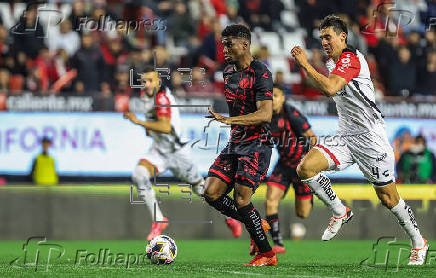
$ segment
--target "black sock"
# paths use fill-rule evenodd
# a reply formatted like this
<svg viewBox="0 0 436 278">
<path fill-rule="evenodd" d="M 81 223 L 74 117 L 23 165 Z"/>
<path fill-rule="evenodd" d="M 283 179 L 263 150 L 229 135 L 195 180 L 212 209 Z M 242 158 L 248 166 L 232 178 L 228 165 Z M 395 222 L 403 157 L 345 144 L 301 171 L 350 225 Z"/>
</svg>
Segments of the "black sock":
<svg viewBox="0 0 436 278">
<path fill-rule="evenodd" d="M 245 225 L 247 230 L 258 247 L 260 252 L 263 253 L 268 252 L 272 250 L 270 246 L 266 235 L 262 227 L 261 221 L 261 217 L 258 211 L 254 207 L 251 202 L 250 204 L 244 207 L 239 208 L 238 210 L 243 222 Z"/>
<path fill-rule="evenodd" d="M 283 246 L 283 242 L 282 237 L 280 233 L 279 226 L 279 220 L 277 212 L 276 214 L 268 215 L 267 214 L 266 219 L 270 225 L 271 226 L 270 233 L 272 237 L 274 244 L 278 245 Z"/>
<path fill-rule="evenodd" d="M 210 205 L 219 211 L 223 214 L 227 216 L 242 222 L 241 216 L 240 216 L 235 203 L 233 199 L 232 199 L 228 196 L 224 194 L 216 200 L 214 201 L 210 201 L 206 199 L 206 200 L 209 204 Z"/>
</svg>

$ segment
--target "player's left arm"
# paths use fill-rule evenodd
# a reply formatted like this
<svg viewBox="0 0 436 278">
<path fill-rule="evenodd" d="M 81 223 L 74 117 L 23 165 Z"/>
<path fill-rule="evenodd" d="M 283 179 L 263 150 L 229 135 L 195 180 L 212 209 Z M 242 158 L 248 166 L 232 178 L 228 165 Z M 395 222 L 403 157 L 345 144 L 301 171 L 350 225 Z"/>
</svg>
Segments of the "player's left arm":
<svg viewBox="0 0 436 278">
<path fill-rule="evenodd" d="M 222 123 L 230 125 L 234 124 L 241 125 L 256 125 L 264 123 L 268 123 L 271 122 L 272 112 L 272 100 L 264 100 L 256 102 L 257 110 L 255 112 L 239 116 L 229 117 L 224 116 L 216 113 L 209 107 L 209 112 L 213 118 Z"/>
<path fill-rule="evenodd" d="M 123 114 L 124 118 L 128 119 L 133 123 L 137 125 L 143 126 L 146 130 L 150 130 L 154 131 L 168 134 L 170 133 L 172 129 L 171 122 L 171 118 L 167 116 L 160 115 L 160 117 L 158 114 L 158 120 L 156 121 L 144 121 L 140 120 L 136 117 L 134 113 L 126 112 Z"/>
<path fill-rule="evenodd" d="M 360 66 L 357 59 L 357 62 L 352 63 L 345 69 L 341 67 L 343 62 L 341 57 L 334 71 L 327 77 L 322 74 L 318 72 L 312 67 L 308 61 L 307 56 L 304 50 L 301 47 L 297 46 L 291 50 L 291 54 L 297 62 L 307 73 L 309 77 L 314 81 L 315 85 L 325 96 L 330 97 L 334 96 L 338 91 L 342 88 L 353 78 L 357 76 L 360 71 Z M 336 69 L 339 69 L 343 71 L 342 73 Z"/>
<path fill-rule="evenodd" d="M 255 70 L 255 80 L 253 85 L 253 89 L 255 93 L 255 98 L 257 110 L 255 112 L 243 115 L 231 117 L 226 117 L 214 112 L 210 107 L 209 112 L 211 116 L 220 122 L 231 125 L 233 124 L 242 125 L 257 125 L 265 123 L 270 123 L 272 116 L 272 98 L 273 84 L 271 72 L 265 67 Z"/>
</svg>

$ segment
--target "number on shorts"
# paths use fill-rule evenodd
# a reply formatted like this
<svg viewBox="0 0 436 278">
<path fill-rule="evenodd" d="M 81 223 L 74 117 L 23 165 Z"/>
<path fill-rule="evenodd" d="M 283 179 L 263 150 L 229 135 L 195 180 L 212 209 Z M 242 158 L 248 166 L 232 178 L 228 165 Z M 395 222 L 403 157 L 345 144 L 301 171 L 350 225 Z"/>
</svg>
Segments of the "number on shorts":
<svg viewBox="0 0 436 278">
<path fill-rule="evenodd" d="M 377 177 L 378 180 L 380 177 L 380 172 L 378 167 L 372 167 L 371 170 L 373 175 Z M 389 172 L 390 171 L 386 170 L 381 174 L 385 177 L 388 177 L 389 176 Z"/>
</svg>

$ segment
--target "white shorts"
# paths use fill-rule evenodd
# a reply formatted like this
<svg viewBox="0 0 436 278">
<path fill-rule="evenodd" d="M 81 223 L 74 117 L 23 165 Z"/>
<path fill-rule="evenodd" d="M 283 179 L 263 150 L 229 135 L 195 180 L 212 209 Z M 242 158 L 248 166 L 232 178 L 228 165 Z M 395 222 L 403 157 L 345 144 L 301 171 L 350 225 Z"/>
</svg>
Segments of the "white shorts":
<svg viewBox="0 0 436 278">
<path fill-rule="evenodd" d="M 178 178 L 184 182 L 191 184 L 196 184 L 203 178 L 199 173 L 197 168 L 193 162 L 190 151 L 190 145 L 186 144 L 180 149 L 173 153 L 162 153 L 158 151 L 159 147 L 157 145 L 153 144 L 149 151 L 145 154 L 141 160 L 145 160 L 151 164 L 155 167 L 156 173 L 158 175 L 165 172 L 168 169 Z"/>
<path fill-rule="evenodd" d="M 323 142 L 313 147 L 321 152 L 328 161 L 329 165 L 328 171 L 341 171 L 356 163 L 366 178 L 373 184 L 377 186 L 383 186 L 391 183 L 395 181 L 394 171 L 395 163 L 394 153 L 384 130 L 377 132 L 373 131 L 354 135 L 337 135 L 333 137 L 334 139 Z"/>
</svg>

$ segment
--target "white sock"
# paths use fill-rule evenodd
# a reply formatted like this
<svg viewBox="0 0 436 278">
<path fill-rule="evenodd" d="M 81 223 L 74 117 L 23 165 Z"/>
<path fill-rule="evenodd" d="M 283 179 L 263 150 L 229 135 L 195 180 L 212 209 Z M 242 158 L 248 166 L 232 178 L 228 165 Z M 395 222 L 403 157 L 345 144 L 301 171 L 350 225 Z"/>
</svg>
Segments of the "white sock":
<svg viewBox="0 0 436 278">
<path fill-rule="evenodd" d="M 400 198 L 399 202 L 396 206 L 391 209 L 392 213 L 396 216 L 400 224 L 404 230 L 409 236 L 411 239 L 413 248 L 421 248 L 424 246 L 424 242 L 423 238 L 420 233 L 414 214 L 410 206 L 405 203 L 403 199 Z"/>
<path fill-rule="evenodd" d="M 138 194 L 145 202 L 152 217 L 153 221 L 163 221 L 163 215 L 159 207 L 158 203 L 156 199 L 154 189 L 153 191 L 152 185 L 150 181 L 150 175 L 146 167 L 139 165 L 137 165 L 134 172 L 132 178 L 137 188 Z"/>
<path fill-rule="evenodd" d="M 341 200 L 337 197 L 331 186 L 330 180 L 325 174 L 319 173 L 311 178 L 305 180 L 301 180 L 302 182 L 307 184 L 318 198 L 324 202 L 326 206 L 332 210 L 334 216 L 339 217 L 344 216 L 346 212 L 346 207 L 342 204 Z"/>
</svg>

